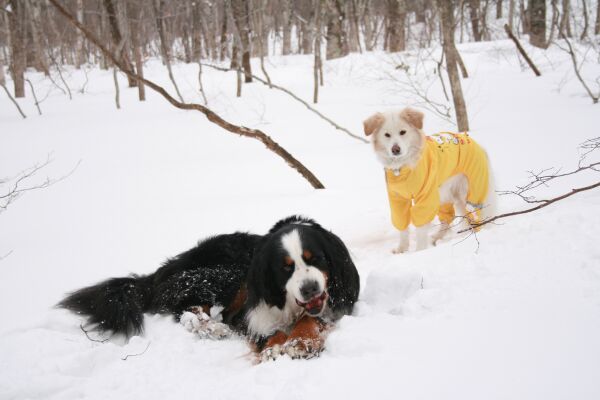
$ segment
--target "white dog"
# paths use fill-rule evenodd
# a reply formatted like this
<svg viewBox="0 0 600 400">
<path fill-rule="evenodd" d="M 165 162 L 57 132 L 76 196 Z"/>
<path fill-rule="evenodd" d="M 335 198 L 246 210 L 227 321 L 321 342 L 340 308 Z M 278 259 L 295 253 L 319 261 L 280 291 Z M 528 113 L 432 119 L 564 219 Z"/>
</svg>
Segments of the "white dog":
<svg viewBox="0 0 600 400">
<path fill-rule="evenodd" d="M 422 129 L 424 114 L 408 107 L 400 111 L 390 111 L 383 113 L 376 113 L 364 121 L 364 133 L 371 137 L 374 150 L 386 173 L 386 181 L 393 225 L 400 230 L 400 243 L 393 253 L 402 253 L 409 249 L 409 235 L 408 226 L 412 223 L 416 228 L 416 249 L 421 250 L 426 248 L 431 244 L 428 233 L 430 225 L 437 214 L 441 223 L 440 228 L 431 239 L 434 244 L 447 233 L 456 214 L 474 222 L 494 214 L 495 196 L 489 162 L 485 151 L 466 133 L 459 134 L 446 132 L 426 137 Z"/>
</svg>

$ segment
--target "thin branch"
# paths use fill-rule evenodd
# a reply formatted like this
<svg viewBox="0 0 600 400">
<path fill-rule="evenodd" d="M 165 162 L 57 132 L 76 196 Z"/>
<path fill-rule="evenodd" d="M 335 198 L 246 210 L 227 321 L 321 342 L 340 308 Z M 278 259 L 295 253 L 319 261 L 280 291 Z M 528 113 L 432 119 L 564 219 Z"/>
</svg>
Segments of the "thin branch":
<svg viewBox="0 0 600 400">
<path fill-rule="evenodd" d="M 6 210 L 10 204 L 20 196 L 26 192 L 39 189 L 43 189 L 53 185 L 67 178 L 75 172 L 81 162 L 80 160 L 71 171 L 62 177 L 55 179 L 46 178 L 42 183 L 32 186 L 22 187 L 22 184 L 28 179 L 34 176 L 39 171 L 53 161 L 49 157 L 41 164 L 37 164 L 22 172 L 20 174 L 16 179 L 11 188 L 4 194 L 0 194 L 0 213 Z M 0 181 L 0 185 L 1 185 L 12 179 Z"/>
<path fill-rule="evenodd" d="M 121 360 L 126 361 L 129 357 L 133 357 L 140 356 L 144 354 L 145 354 L 149 347 L 151 343 L 152 342 L 148 342 L 148 343 L 145 349 L 140 353 L 134 354 L 130 354 L 126 355 L 123 359 L 122 357 Z"/>
<path fill-rule="evenodd" d="M 256 129 L 252 129 L 242 126 L 235 125 L 225 120 L 208 108 L 199 104 L 193 103 L 185 103 L 178 101 L 169 94 L 164 88 L 149 80 L 138 75 L 134 72 L 130 70 L 113 54 L 101 43 L 99 39 L 80 23 L 56 0 L 49 0 L 63 16 L 83 33 L 89 41 L 95 45 L 117 66 L 126 74 L 134 79 L 141 81 L 147 86 L 161 95 L 170 103 L 177 108 L 185 110 L 195 110 L 204 114 L 208 120 L 228 131 L 242 136 L 251 138 L 260 141 L 270 150 L 286 161 L 287 164 L 299 173 L 316 189 L 320 189 L 324 188 L 323 184 L 318 180 L 314 174 L 269 136 L 260 130 Z"/>
<path fill-rule="evenodd" d="M 457 233 L 461 233 L 478 229 L 480 227 L 498 220 L 512 216 L 524 214 L 532 212 L 548 206 L 556 202 L 564 199 L 581 192 L 591 190 L 595 188 L 600 187 L 600 182 L 584 187 L 572 189 L 571 191 L 562 195 L 548 200 L 544 200 L 544 202 L 534 207 L 520 211 L 516 211 L 498 215 L 491 218 L 486 219 L 480 222 L 472 222 L 470 227 L 462 230 Z"/>
<path fill-rule="evenodd" d="M 35 105 L 37 108 L 39 115 L 42 115 L 42 112 L 40 106 L 39 107 L 40 102 L 39 102 L 35 92 L 34 87 L 32 83 L 29 79 L 25 79 L 28 83 L 32 92 L 33 98 L 34 96 Z"/>
<path fill-rule="evenodd" d="M 0 256 L 0 261 L 4 260 L 5 259 L 12 254 L 14 250 L 10 250 L 10 251 L 2 256 Z"/>
<path fill-rule="evenodd" d="M 508 24 L 505 24 L 504 27 L 505 30 L 510 39 L 514 42 L 519 52 L 524 58 L 536 76 L 541 76 L 541 73 L 530 58 L 521 45 L 519 41 L 514 35 Z"/>
<path fill-rule="evenodd" d="M 593 104 L 597 104 L 600 99 L 600 93 L 595 95 L 591 90 L 581 75 L 580 70 L 580 66 L 579 66 L 576 58 L 576 54 L 569 40 L 565 34 L 563 39 L 567 45 L 568 49 L 566 50 L 569 54 L 571 58 L 573 65 L 575 74 L 577 78 L 588 94 L 592 100 Z M 563 48 L 559 46 L 563 51 Z"/>
<path fill-rule="evenodd" d="M 11 100 L 18 110 L 23 119 L 24 119 L 28 118 L 26 116 L 20 107 L 18 103 L 13 97 L 10 92 L 3 83 L 2 85 L 0 85 L 5 91 L 10 100 Z"/>
<path fill-rule="evenodd" d="M 306 107 L 311 111 L 327 122 L 335 128 L 344 132 L 355 139 L 365 143 L 369 143 L 368 141 L 361 137 L 340 126 L 317 110 L 311 106 L 306 102 L 289 90 L 285 88 L 263 79 L 257 76 L 252 74 L 252 78 L 256 80 L 265 85 L 283 92 L 287 94 L 302 104 Z M 201 65 L 223 72 L 238 71 L 238 73 L 241 69 L 221 67 L 213 64 L 201 63 Z"/>
</svg>

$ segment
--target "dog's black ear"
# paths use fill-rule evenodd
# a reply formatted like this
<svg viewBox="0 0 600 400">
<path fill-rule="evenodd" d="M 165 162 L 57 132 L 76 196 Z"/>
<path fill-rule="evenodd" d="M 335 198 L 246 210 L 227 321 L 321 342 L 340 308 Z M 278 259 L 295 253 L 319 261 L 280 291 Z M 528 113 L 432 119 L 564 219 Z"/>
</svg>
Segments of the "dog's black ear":
<svg viewBox="0 0 600 400">
<path fill-rule="evenodd" d="M 415 109 L 407 107 L 400 112 L 400 117 L 402 118 L 418 129 L 422 129 L 423 127 L 424 114 L 421 112 Z"/>
<path fill-rule="evenodd" d="M 331 232 L 321 228 L 324 238 L 327 243 L 326 256 L 329 268 L 328 290 L 330 306 L 333 312 L 341 317 L 343 315 L 351 314 L 355 302 L 357 301 L 360 289 L 360 281 L 358 272 L 354 264 L 347 248 L 341 239 Z"/>
<path fill-rule="evenodd" d="M 270 252 L 264 249 L 269 243 L 264 243 L 256 251 L 248 272 L 247 282 L 248 296 L 248 306 L 251 308 L 257 306 L 262 299 L 268 304 L 283 308 L 285 304 L 285 293 L 282 288 L 278 287 L 272 276 L 271 269 L 271 263 L 275 262 L 268 256 Z"/>
</svg>

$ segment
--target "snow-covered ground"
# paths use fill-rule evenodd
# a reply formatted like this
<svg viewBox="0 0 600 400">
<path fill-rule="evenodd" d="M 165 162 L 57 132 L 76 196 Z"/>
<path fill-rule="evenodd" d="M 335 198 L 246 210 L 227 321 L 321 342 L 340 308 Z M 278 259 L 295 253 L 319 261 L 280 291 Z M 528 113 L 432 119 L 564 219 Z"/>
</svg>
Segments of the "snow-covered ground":
<svg viewBox="0 0 600 400">
<path fill-rule="evenodd" d="M 369 147 L 337 131 L 286 95 L 256 83 L 244 86 L 242 99 L 235 99 L 235 75 L 204 69 L 204 82 L 210 107 L 230 121 L 265 130 L 321 178 L 327 189 L 318 192 L 259 143 L 224 132 L 197 113 L 177 110 L 150 91 L 146 103 L 138 103 L 136 90 L 126 89 L 121 76 L 121 110 L 115 110 L 112 72 L 89 69 L 85 95 L 78 92 L 86 80 L 82 71 L 64 71 L 75 97 L 71 101 L 40 74 L 28 73 L 42 102 L 43 116 L 38 116 L 30 95 L 20 102 L 29 118 L 22 120 L 6 97 L 0 94 L 0 176 L 9 177 L 49 157 L 53 160 L 33 181 L 70 175 L 49 188 L 26 193 L 0 215 L 0 263 L 0 399 L 141 399 L 204 398 L 227 399 L 387 398 L 426 399 L 599 399 L 600 387 L 600 190 L 582 193 L 537 212 L 510 218 L 472 237 L 456 235 L 435 248 L 403 255 L 390 254 L 397 237 L 390 222 L 382 171 Z M 145 336 L 99 343 L 88 340 L 79 328 L 80 318 L 52 307 L 66 292 L 111 276 L 153 272 L 166 257 L 179 253 L 207 235 L 238 230 L 264 232 L 278 219 L 297 212 L 314 218 L 341 236 L 350 248 L 361 276 L 361 297 L 353 316 L 343 318 L 327 340 L 327 348 L 320 358 L 307 361 L 280 360 L 253 366 L 244 340 L 202 341 L 165 316 L 147 316 Z M 545 52 L 530 50 L 543 74 L 539 79 L 519 65 L 512 42 L 461 45 L 460 49 L 472 77 L 463 81 L 469 107 L 472 135 L 491 153 L 498 189 L 511 189 L 528 181 L 527 171 L 555 167 L 572 170 L 579 160 L 578 144 L 599 134 L 600 114 L 574 78 L 569 59 L 556 47 Z M 404 80 L 385 53 L 348 56 L 325 64 L 325 83 L 317 109 L 359 135 L 363 120 L 376 110 L 406 105 L 410 98 L 385 72 Z M 273 80 L 308 100 L 312 97 L 312 59 L 308 56 L 271 57 L 266 64 Z M 185 100 L 199 102 L 196 66 L 178 64 L 174 70 Z M 569 177 L 536 193 L 544 198 L 593 181 L 598 174 Z M 164 68 L 156 60 L 148 63 L 146 75 L 171 89 Z M 425 124 L 426 132 L 454 129 L 447 122 L 428 111 Z M 520 199 L 501 196 L 500 212 L 527 207 Z M 588 77 L 600 76 L 599 65 L 584 70 Z M 442 99 L 437 81 L 429 95 Z"/>
</svg>

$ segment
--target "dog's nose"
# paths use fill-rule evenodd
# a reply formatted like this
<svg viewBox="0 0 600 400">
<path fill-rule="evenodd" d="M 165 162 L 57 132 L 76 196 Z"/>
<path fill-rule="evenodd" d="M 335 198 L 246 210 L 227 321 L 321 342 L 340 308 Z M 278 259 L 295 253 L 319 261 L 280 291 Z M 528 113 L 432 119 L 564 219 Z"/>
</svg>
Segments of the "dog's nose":
<svg viewBox="0 0 600 400">
<path fill-rule="evenodd" d="M 303 297 L 305 301 L 309 301 L 310 300 L 321 293 L 321 289 L 319 284 L 317 281 L 311 280 L 309 281 L 304 281 L 300 288 L 300 293 Z"/>
<path fill-rule="evenodd" d="M 399 155 L 401 153 L 401 149 L 399 145 L 395 144 L 394 144 L 391 149 L 393 155 Z"/>
</svg>

